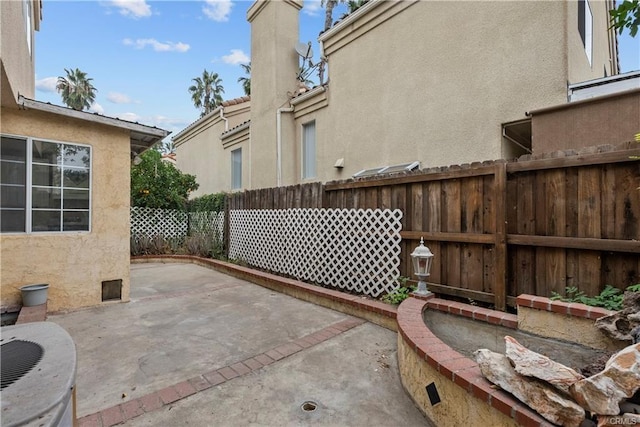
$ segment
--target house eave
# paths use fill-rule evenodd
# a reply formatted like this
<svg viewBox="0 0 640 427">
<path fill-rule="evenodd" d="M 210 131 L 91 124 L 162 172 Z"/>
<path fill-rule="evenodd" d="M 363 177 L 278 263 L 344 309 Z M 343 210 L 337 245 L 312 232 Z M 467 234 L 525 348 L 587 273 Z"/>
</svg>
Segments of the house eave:
<svg viewBox="0 0 640 427">
<path fill-rule="evenodd" d="M 224 108 L 221 106 L 219 106 L 204 116 L 201 117 L 187 126 L 172 137 L 172 140 L 178 144 L 180 139 L 187 134 L 197 128 L 206 124 L 212 120 L 219 118 L 220 110 Z"/>
<path fill-rule="evenodd" d="M 222 134 L 221 134 L 220 138 L 223 142 L 224 141 L 232 136 L 237 134 L 249 128 L 251 123 L 252 122 L 248 121 L 244 123 Z"/>
<path fill-rule="evenodd" d="M 33 100 L 20 95 L 18 101 L 19 106 L 23 109 L 30 109 L 90 122 L 114 127 L 130 131 L 130 139 L 132 151 L 139 153 L 149 148 L 156 143 L 171 133 L 163 129 L 115 118 L 87 112 L 74 110 L 69 108 L 39 101 Z"/>
<path fill-rule="evenodd" d="M 582 99 L 577 101 L 560 104 L 542 108 L 525 112 L 525 116 L 529 117 L 558 111 L 572 108 L 586 104 L 601 102 L 609 99 L 630 96 L 636 94 L 640 94 L 640 88 L 633 89 L 609 94 L 590 98 Z"/>
</svg>

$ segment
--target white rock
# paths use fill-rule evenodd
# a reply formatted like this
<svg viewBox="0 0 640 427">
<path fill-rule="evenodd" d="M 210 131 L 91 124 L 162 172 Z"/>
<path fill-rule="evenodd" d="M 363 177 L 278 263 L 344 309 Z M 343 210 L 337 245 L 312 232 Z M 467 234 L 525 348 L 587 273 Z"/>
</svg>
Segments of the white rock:
<svg viewBox="0 0 640 427">
<path fill-rule="evenodd" d="M 619 405 L 623 400 L 632 396 L 640 387 L 640 343 L 629 346 L 612 356 L 607 362 L 603 371 L 595 375 L 577 382 L 570 387 L 570 392 L 573 398 L 583 407 L 593 413 L 601 415 L 617 415 L 621 412 Z"/>
<path fill-rule="evenodd" d="M 552 385 L 564 393 L 568 393 L 570 385 L 584 378 L 580 373 L 545 356 L 532 351 L 523 346 L 516 340 L 512 337 L 505 335 L 506 355 L 514 367 L 516 372 L 524 376 L 537 378 L 546 382 Z"/>
<path fill-rule="evenodd" d="M 579 427 L 585 417 L 585 411 L 574 402 L 558 393 L 552 386 L 539 381 L 521 376 L 514 370 L 506 356 L 486 349 L 480 349 L 474 353 L 483 375 L 491 382 L 499 386 L 536 411 L 543 417 L 553 423 L 569 427 Z"/>
</svg>

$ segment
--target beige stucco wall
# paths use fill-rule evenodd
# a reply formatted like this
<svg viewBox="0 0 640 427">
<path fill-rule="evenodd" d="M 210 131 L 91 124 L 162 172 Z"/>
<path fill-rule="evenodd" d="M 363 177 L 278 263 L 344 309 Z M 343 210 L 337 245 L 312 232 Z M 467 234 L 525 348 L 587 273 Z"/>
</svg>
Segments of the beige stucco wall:
<svg viewBox="0 0 640 427">
<path fill-rule="evenodd" d="M 42 112 L 3 108 L 0 132 L 8 134 L 42 138 L 55 141 L 90 145 L 92 149 L 91 232 L 11 234 L 0 234 L 1 278 L 1 297 L 3 306 L 20 303 L 19 286 L 35 283 L 50 283 L 48 306 L 49 311 L 95 305 L 101 303 L 101 281 L 123 279 L 122 300 L 128 302 L 130 285 L 129 261 L 130 175 L 130 140 L 129 131 Z"/>
<path fill-rule="evenodd" d="M 225 136 L 222 141 L 223 151 L 222 155 L 223 163 L 220 172 L 224 178 L 224 191 L 241 191 L 247 188 L 250 182 L 250 175 L 251 169 L 247 166 L 251 163 L 249 159 L 250 155 L 249 147 L 250 141 L 250 128 L 247 126 L 231 134 Z M 231 158 L 232 152 L 241 148 L 242 184 L 240 188 L 232 188 L 232 162 Z"/>
<path fill-rule="evenodd" d="M 302 126 L 311 121 L 316 123 L 317 176 L 306 181 L 328 181 L 348 178 L 362 169 L 419 161 L 422 168 L 514 157 L 513 145 L 502 138 L 502 124 L 526 118 L 525 112 L 566 103 L 568 83 L 600 77 L 613 71 L 610 59 L 613 53 L 606 13 L 610 0 L 590 0 L 594 22 L 593 65 L 589 65 L 578 33 L 577 2 L 372 1 L 322 35 L 323 53 L 328 59 L 328 84 L 325 91 L 314 91 L 315 95 L 300 102 L 295 99 L 298 58 L 293 48 L 298 41 L 299 0 L 258 0 L 249 8 L 247 16 L 252 28 L 252 89 L 250 138 L 243 149 L 243 172 L 248 173 L 247 188 L 261 188 L 302 183 Z M 281 183 L 278 178 L 277 110 L 293 107 L 295 111 L 281 113 Z M 221 178 L 211 178 L 211 191 L 203 174 L 200 193 L 220 191 L 229 188 Z M 178 162 L 188 172 L 187 162 L 204 161 L 184 155 Z M 220 170 L 228 180 L 228 163 L 213 171 Z M 337 159 L 344 159 L 344 168 L 334 168 Z"/>
<path fill-rule="evenodd" d="M 612 340 L 600 331 L 595 325 L 595 321 L 584 318 L 559 314 L 547 311 L 522 306 L 518 306 L 518 329 L 522 331 L 532 333 L 541 336 L 559 339 L 583 345 L 588 347 L 612 351 L 617 351 L 625 347 L 627 343 Z M 561 322 L 557 317 L 561 316 Z"/>
<path fill-rule="evenodd" d="M 404 340 L 401 334 L 398 334 L 398 364 L 403 385 L 416 404 L 434 424 L 440 427 L 454 427 L 470 425 L 483 425 L 495 427 L 518 426 L 516 422 L 499 411 L 478 399 L 450 380 L 444 377 L 431 366 L 424 359 L 419 357 Z M 438 405 L 432 406 L 424 387 L 431 382 L 435 382 L 441 401 Z"/>
<path fill-rule="evenodd" d="M 277 185 L 277 164 L 276 111 L 282 107 L 289 107 L 289 94 L 297 89 L 298 56 L 294 48 L 298 42 L 299 12 L 302 6 L 302 0 L 257 0 L 249 9 L 247 18 L 251 24 L 251 58 L 252 62 L 251 89 L 252 98 L 251 113 L 251 141 L 250 145 L 251 177 L 250 188 L 273 187 Z M 283 116 L 283 125 L 291 132 L 292 126 L 285 112 Z"/>
<path fill-rule="evenodd" d="M 566 25 L 567 31 L 568 84 L 576 83 L 603 77 L 605 68 L 608 76 L 615 74 L 612 68 L 615 58 L 615 53 L 610 53 L 610 43 L 614 32 L 608 30 L 609 15 L 608 11 L 613 7 L 611 0 L 587 0 L 593 16 L 593 38 L 592 63 L 590 64 L 579 32 L 578 21 L 578 1 L 566 1 L 567 17 Z M 615 42 L 611 45 L 616 46 Z"/>
<path fill-rule="evenodd" d="M 224 145 L 221 136 L 226 130 L 232 130 L 249 119 L 250 101 L 241 103 L 223 108 L 223 116 L 227 122 L 219 115 L 221 110 L 217 109 L 205 117 L 200 119 L 172 139 L 176 146 L 177 167 L 184 173 L 195 175 L 200 188 L 189 195 L 191 198 L 223 191 L 231 191 L 231 151 L 243 147 L 243 185 L 248 185 L 249 181 L 248 154 L 248 135 L 243 139 L 233 138 L 234 142 Z"/>
<path fill-rule="evenodd" d="M 361 169 L 420 161 L 421 167 L 440 166 L 507 157 L 512 153 L 501 137 L 501 124 L 526 118 L 525 111 L 567 102 L 567 81 L 604 76 L 604 64 L 609 59 L 604 1 L 594 5 L 594 66 L 590 67 L 586 61 L 568 60 L 567 54 L 584 53 L 577 28 L 577 4 L 562 2 L 491 2 L 405 1 L 401 2 L 372 2 L 320 37 L 328 60 L 329 83 L 325 95 L 327 104 L 298 113 L 301 107 L 296 105 L 292 140 L 285 120 L 291 120 L 291 114 L 283 114 L 283 185 L 301 183 L 301 164 L 302 124 L 315 120 L 317 145 L 317 180 L 324 181 L 348 178 Z M 262 160 L 252 164 L 253 187 L 273 186 L 270 180 L 275 164 L 274 149 L 275 104 L 265 113 L 266 102 L 256 93 L 252 102 L 261 109 L 252 113 L 252 158 Z M 252 39 L 256 44 L 272 37 L 273 25 L 252 22 Z M 334 163 L 344 157 L 344 169 L 335 168 Z M 286 31 L 286 23 L 278 22 L 279 31 Z M 253 67 L 255 78 L 259 78 L 258 68 Z M 287 65 L 278 61 L 279 69 Z M 273 96 L 273 84 L 268 95 Z"/>
<path fill-rule="evenodd" d="M 617 95 L 590 99 L 568 104 L 546 112 L 534 113 L 531 120 L 533 140 L 532 147 L 534 154 L 559 150 L 578 149 L 591 146 L 607 144 L 617 144 L 628 141 L 632 141 L 636 133 L 640 132 L 640 88 Z M 594 121 L 594 116 L 600 120 Z"/>
<path fill-rule="evenodd" d="M 2 64 L 2 105 L 8 106 L 16 101 L 19 94 L 29 98 L 33 98 L 35 89 L 34 48 L 33 38 L 36 27 L 39 26 L 40 10 L 39 0 L 32 0 L 31 5 L 31 34 L 26 34 L 25 18 L 23 14 L 23 1 L 0 1 L 0 26 L 1 30 L 0 45 L 0 56 Z M 30 55 L 26 37 L 32 38 Z"/>
<path fill-rule="evenodd" d="M 318 178 L 323 181 L 348 177 L 361 169 L 420 160 L 422 167 L 456 164 L 502 157 L 501 123 L 524 118 L 524 112 L 535 106 L 553 105 L 566 101 L 566 84 L 567 74 L 563 38 L 565 15 L 563 2 L 429 2 L 393 6 L 382 4 L 369 13 L 386 17 L 386 21 L 379 23 L 375 20 L 361 28 L 356 25 L 348 25 L 324 39 L 325 52 L 329 59 L 329 103 L 324 120 L 316 119 L 318 142 Z M 332 167 L 338 158 L 345 158 L 344 170 Z M 452 18 L 465 25 L 452 27 Z M 297 123 L 301 125 L 309 117 L 300 117 Z M 393 8 L 405 8 L 393 15 Z"/>
</svg>

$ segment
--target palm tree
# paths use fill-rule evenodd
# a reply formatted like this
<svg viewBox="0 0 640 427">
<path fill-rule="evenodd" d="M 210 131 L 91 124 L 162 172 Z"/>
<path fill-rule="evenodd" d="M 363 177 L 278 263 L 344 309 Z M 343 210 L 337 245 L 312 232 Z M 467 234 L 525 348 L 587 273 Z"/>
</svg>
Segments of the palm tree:
<svg viewBox="0 0 640 427">
<path fill-rule="evenodd" d="M 344 3 L 346 0 L 321 0 L 321 6 L 325 8 L 325 20 L 324 31 L 330 29 L 333 23 L 333 19 L 332 15 L 334 7 L 340 2 Z"/>
<path fill-rule="evenodd" d="M 352 13 L 359 8 L 365 4 L 370 0 L 349 0 L 347 1 L 348 13 Z"/>
<path fill-rule="evenodd" d="M 239 77 L 237 80 L 238 83 L 241 83 L 244 91 L 245 95 L 249 96 L 251 91 L 251 62 L 247 63 L 249 64 L 240 64 L 244 71 L 247 76 L 245 77 Z"/>
<path fill-rule="evenodd" d="M 224 89 L 222 85 L 222 81 L 219 77 L 217 73 L 209 72 L 205 69 L 201 77 L 197 77 L 192 79 L 195 83 L 194 85 L 190 86 L 188 90 L 191 95 L 194 106 L 202 111 L 201 116 L 203 116 L 214 110 L 219 105 L 222 103 L 222 93 L 224 93 Z"/>
<path fill-rule="evenodd" d="M 63 102 L 68 106 L 76 110 L 81 111 L 85 109 L 89 109 L 95 100 L 96 93 L 97 89 L 91 84 L 92 78 L 87 78 L 87 74 L 77 68 L 74 70 L 69 70 L 65 69 L 66 77 L 58 77 L 56 89 L 61 94 Z"/>
</svg>

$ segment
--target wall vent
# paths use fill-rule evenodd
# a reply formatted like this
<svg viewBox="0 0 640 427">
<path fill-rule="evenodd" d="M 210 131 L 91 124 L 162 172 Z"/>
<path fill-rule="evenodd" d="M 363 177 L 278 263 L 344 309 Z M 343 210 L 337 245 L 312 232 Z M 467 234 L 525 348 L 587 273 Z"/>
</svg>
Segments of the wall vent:
<svg viewBox="0 0 640 427">
<path fill-rule="evenodd" d="M 102 301 L 118 300 L 122 300 L 122 279 L 118 279 L 114 280 L 102 281 Z"/>
</svg>

